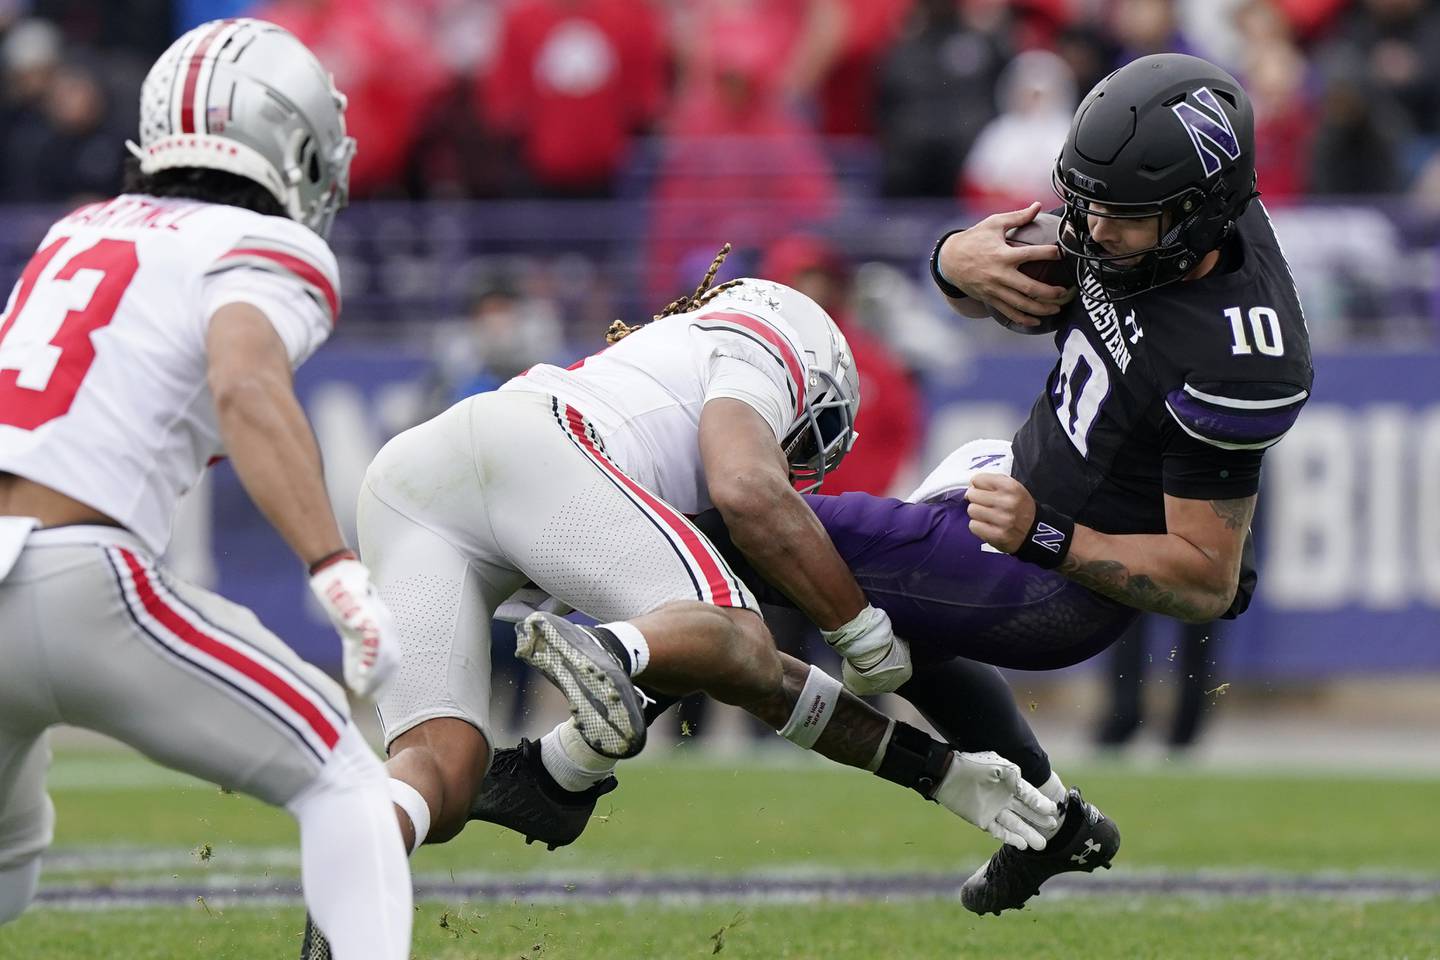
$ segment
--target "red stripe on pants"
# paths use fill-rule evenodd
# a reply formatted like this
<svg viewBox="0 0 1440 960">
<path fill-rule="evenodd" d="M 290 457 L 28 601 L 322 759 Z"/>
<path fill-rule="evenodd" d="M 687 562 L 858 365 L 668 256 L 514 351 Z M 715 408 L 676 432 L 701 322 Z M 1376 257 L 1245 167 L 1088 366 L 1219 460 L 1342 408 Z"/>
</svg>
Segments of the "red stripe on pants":
<svg viewBox="0 0 1440 960">
<path fill-rule="evenodd" d="M 202 632 L 172 608 L 158 595 L 143 566 L 133 554 L 126 550 L 118 549 L 133 579 L 139 599 L 149 615 L 185 643 L 223 663 L 252 680 L 274 695 L 304 720 L 327 747 L 333 749 L 340 733 L 309 699 L 293 686 L 261 664 L 247 657 L 239 651 Z"/>
<path fill-rule="evenodd" d="M 585 429 L 583 421 L 578 411 L 566 404 L 566 418 L 572 433 L 586 451 L 612 475 L 651 509 L 680 539 L 684 549 L 703 575 L 714 605 L 728 607 L 737 606 L 728 581 L 718 562 L 708 551 L 700 535 L 672 508 L 630 478 L 594 446 Z"/>
</svg>

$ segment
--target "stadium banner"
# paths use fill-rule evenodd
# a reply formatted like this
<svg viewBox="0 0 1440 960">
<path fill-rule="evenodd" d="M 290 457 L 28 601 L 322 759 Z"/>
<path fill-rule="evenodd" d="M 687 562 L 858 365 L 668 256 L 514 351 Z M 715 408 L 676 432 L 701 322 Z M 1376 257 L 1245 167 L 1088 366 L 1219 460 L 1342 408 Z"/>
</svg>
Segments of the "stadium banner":
<svg viewBox="0 0 1440 960">
<path fill-rule="evenodd" d="M 1351 351 L 1317 356 L 1314 396 L 1291 433 L 1268 455 L 1256 531 L 1260 552 L 1260 582 L 1255 604 L 1240 620 L 1223 625 L 1222 664 L 1229 678 L 1303 679 L 1335 675 L 1440 671 L 1440 377 L 1440 353 Z M 184 505 L 170 559 L 177 571 L 248 606 L 307 658 L 333 671 L 339 662 L 339 641 L 309 597 L 302 570 L 247 500 L 232 470 L 222 463 Z M 337 342 L 302 367 L 296 382 L 324 452 L 327 480 L 344 528 L 352 538 L 355 497 L 367 463 L 387 438 L 437 411 L 424 409 L 426 356 Z M 977 355 L 967 369 L 927 388 L 928 423 L 922 469 L 970 438 L 1012 435 L 1040 392 L 1054 355 L 1047 340 L 1036 338 L 1020 352 Z"/>
</svg>

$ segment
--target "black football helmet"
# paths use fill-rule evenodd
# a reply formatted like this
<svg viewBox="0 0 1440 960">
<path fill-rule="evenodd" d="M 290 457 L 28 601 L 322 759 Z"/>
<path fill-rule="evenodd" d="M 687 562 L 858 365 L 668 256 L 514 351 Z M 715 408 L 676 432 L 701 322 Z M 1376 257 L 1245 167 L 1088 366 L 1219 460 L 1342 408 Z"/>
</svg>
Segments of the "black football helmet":
<svg viewBox="0 0 1440 960">
<path fill-rule="evenodd" d="M 1225 240 L 1256 193 L 1253 107 L 1235 78 L 1213 64 L 1194 56 L 1166 53 L 1139 58 L 1101 80 L 1080 104 L 1053 173 L 1054 188 L 1066 206 L 1059 241 L 1065 252 L 1077 258 L 1077 280 L 1086 294 L 1105 302 L 1121 300 L 1178 280 Z M 1087 216 L 1136 219 L 1161 216 L 1159 242 L 1138 254 L 1112 255 L 1091 238 Z M 1086 287 L 1083 274 L 1087 264 L 1100 286 Z"/>
</svg>

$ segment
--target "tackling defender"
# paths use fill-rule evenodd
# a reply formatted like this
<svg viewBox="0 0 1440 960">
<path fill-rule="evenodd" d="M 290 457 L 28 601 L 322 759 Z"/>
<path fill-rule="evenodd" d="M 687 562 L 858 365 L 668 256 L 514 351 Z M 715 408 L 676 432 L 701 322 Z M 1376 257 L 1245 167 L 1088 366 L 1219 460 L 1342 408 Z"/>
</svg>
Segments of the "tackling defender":
<svg viewBox="0 0 1440 960">
<path fill-rule="evenodd" d="M 998 672 L 975 661 L 1023 669 L 1053 669 L 1089 658 L 1117 638 L 1141 609 L 1195 621 L 1240 614 L 1249 603 L 1256 577 L 1246 549 L 1263 451 L 1283 437 L 1308 397 L 1311 379 L 1308 333 L 1289 272 L 1262 206 L 1254 205 L 1253 122 L 1247 95 L 1229 75 L 1196 57 L 1164 55 L 1140 59 L 1102 81 L 1081 104 L 1056 169 L 1056 186 L 1065 201 L 1064 247 L 1075 259 L 1080 296 L 1030 280 L 1016 268 L 1027 260 L 1061 256 L 1055 248 L 1007 246 L 1003 231 L 1032 220 L 1040 207 L 989 218 L 970 230 L 945 235 L 935 247 L 936 280 L 957 310 L 971 317 L 991 303 L 1027 327 L 1051 317 L 1061 358 L 1015 441 L 978 441 L 955 452 L 907 502 L 856 494 L 806 498 L 871 602 L 887 612 L 914 652 L 916 676 L 899 690 L 959 749 L 996 751 L 1019 762 L 1028 781 L 1065 806 L 1065 820 L 1042 851 L 1001 850 L 965 884 L 961 900 L 977 913 L 1020 907 L 1050 875 L 1107 865 L 1118 847 L 1118 830 L 1056 777 Z M 615 788 L 611 779 L 586 795 L 558 793 L 544 771 L 520 763 L 523 746 L 496 756 L 507 782 L 486 783 L 474 814 L 556 844 L 578 837 L 597 794 Z M 763 602 L 789 602 L 748 575 Z M 702 518 L 701 525 L 723 549 L 723 530 Z M 744 545 L 726 553 L 742 577 Z"/>
<path fill-rule="evenodd" d="M 717 505 L 737 536 L 765 541 L 771 573 L 811 599 L 805 610 L 846 651 L 865 690 L 892 689 L 909 677 L 908 652 L 861 590 L 790 483 L 821 479 L 849 450 L 859 385 L 845 339 L 822 309 L 791 287 L 745 279 L 707 290 L 719 259 L 699 289 L 637 332 L 620 326 L 609 349 L 567 369 L 542 365 L 395 438 L 375 457 L 360 493 L 360 545 L 396 615 L 406 653 L 395 686 L 378 699 L 407 843 L 442 842 L 461 830 L 489 762 L 487 624 L 500 603 L 528 582 L 605 622 L 594 630 L 539 612 L 520 625 L 518 654 L 564 690 L 575 714 L 538 746 L 566 782 L 583 786 L 644 746 L 643 706 L 632 677 L 663 693 L 682 694 L 698 689 L 752 711 L 802 745 L 846 764 L 885 770 L 1005 840 L 1022 844 L 1042 842 L 1028 821 L 1046 823 L 1054 805 L 1016 783 L 1013 766 L 999 758 L 962 758 L 936 742 L 889 744 L 888 720 L 803 663 L 782 664 L 749 591 L 685 515 Z"/>
<path fill-rule="evenodd" d="M 264 22 L 242 19 L 210 22 L 184 35 L 156 62 L 143 85 L 138 161 L 124 195 L 77 210 L 54 224 L 21 275 L 0 326 L 0 707 L 0 923 L 16 918 L 33 896 L 41 855 L 51 841 L 54 812 L 45 789 L 48 727 L 65 722 L 107 733 L 169 766 L 284 807 L 299 821 L 305 901 L 345 958 L 408 958 L 412 917 L 409 874 L 380 763 L 352 723 L 343 691 L 264 628 L 249 611 L 173 576 L 156 559 L 165 549 L 176 503 L 214 457 L 228 453 L 249 495 L 310 570 L 310 586 L 343 638 L 345 682 L 361 696 L 377 690 L 399 661 L 394 627 L 365 570 L 343 543 L 324 487 L 318 450 L 291 386 L 292 371 L 330 335 L 339 307 L 336 263 L 324 236 L 345 201 L 354 140 L 345 135 L 343 97 L 309 51 L 289 33 Z"/>
<path fill-rule="evenodd" d="M 402 830 L 410 849 L 459 834 L 490 763 L 488 642 L 491 616 L 527 582 L 603 622 L 593 629 L 538 611 L 519 624 L 517 653 L 564 691 L 574 714 L 533 747 L 566 788 L 583 791 L 644 746 L 645 718 L 636 682 L 673 696 L 697 690 L 749 710 L 804 748 L 909 786 L 1009 844 L 1043 846 L 1056 806 L 1020 778 L 1018 767 L 991 753 L 962 754 L 929 737 L 891 739 L 893 723 L 822 672 L 778 653 L 748 588 L 686 516 L 715 505 L 766 573 L 807 599 L 804 609 L 847 658 L 852 686 L 872 693 L 892 689 L 910 677 L 909 655 L 883 612 L 870 605 L 792 483 L 818 483 L 852 445 L 859 382 L 845 338 L 821 307 L 791 287 L 745 278 L 709 289 L 724 252 L 695 291 L 640 328 L 612 327 L 611 347 L 568 368 L 540 364 L 495 391 L 474 396 L 388 442 L 366 472 L 358 512 L 361 549 L 396 617 L 405 651 L 397 682 L 378 699 Z M 308 934 L 302 957 L 324 957 L 322 940 Z"/>
</svg>

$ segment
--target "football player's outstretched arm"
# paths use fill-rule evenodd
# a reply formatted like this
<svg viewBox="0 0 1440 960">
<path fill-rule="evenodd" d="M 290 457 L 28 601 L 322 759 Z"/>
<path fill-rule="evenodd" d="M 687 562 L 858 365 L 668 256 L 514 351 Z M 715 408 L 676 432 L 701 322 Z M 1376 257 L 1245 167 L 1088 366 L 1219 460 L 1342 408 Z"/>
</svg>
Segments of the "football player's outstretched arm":
<svg viewBox="0 0 1440 960">
<path fill-rule="evenodd" d="M 216 311 L 207 332 L 208 379 L 225 448 L 248 495 L 295 553 L 308 566 L 345 547 L 324 483 L 320 453 L 307 419 L 294 393 L 290 362 L 282 340 L 264 313 L 248 303 L 231 303 Z"/>
<path fill-rule="evenodd" d="M 368 571 L 345 546 L 326 490 L 318 446 L 293 389 L 290 361 L 283 342 L 265 314 L 253 305 L 236 302 L 217 309 L 207 329 L 208 380 L 226 450 L 248 495 L 308 568 L 313 593 L 342 638 L 344 679 L 352 691 L 365 697 L 373 694 L 399 666 L 400 642 L 389 613 L 372 584 Z"/>
<path fill-rule="evenodd" d="M 702 410 L 699 437 L 710 497 L 725 522 L 734 543 L 761 575 L 785 593 L 820 628 L 831 631 L 853 620 L 867 605 L 866 598 L 820 522 L 790 483 L 788 465 L 771 429 L 757 412 L 740 400 L 719 397 L 706 403 Z"/>
<path fill-rule="evenodd" d="M 1076 523 L 1067 555 L 1057 568 L 1060 573 L 1088 588 L 1138 609 L 1163 614 L 1188 622 L 1207 622 L 1220 616 L 1231 606 L 1237 589 L 1244 542 L 1255 507 L 1256 496 L 1224 500 L 1198 500 L 1164 496 L 1167 533 L 1108 535 Z M 1036 520 L 1035 500 L 1018 480 L 999 474 L 979 474 L 967 493 L 971 532 L 1006 553 L 1017 553 Z"/>
</svg>

